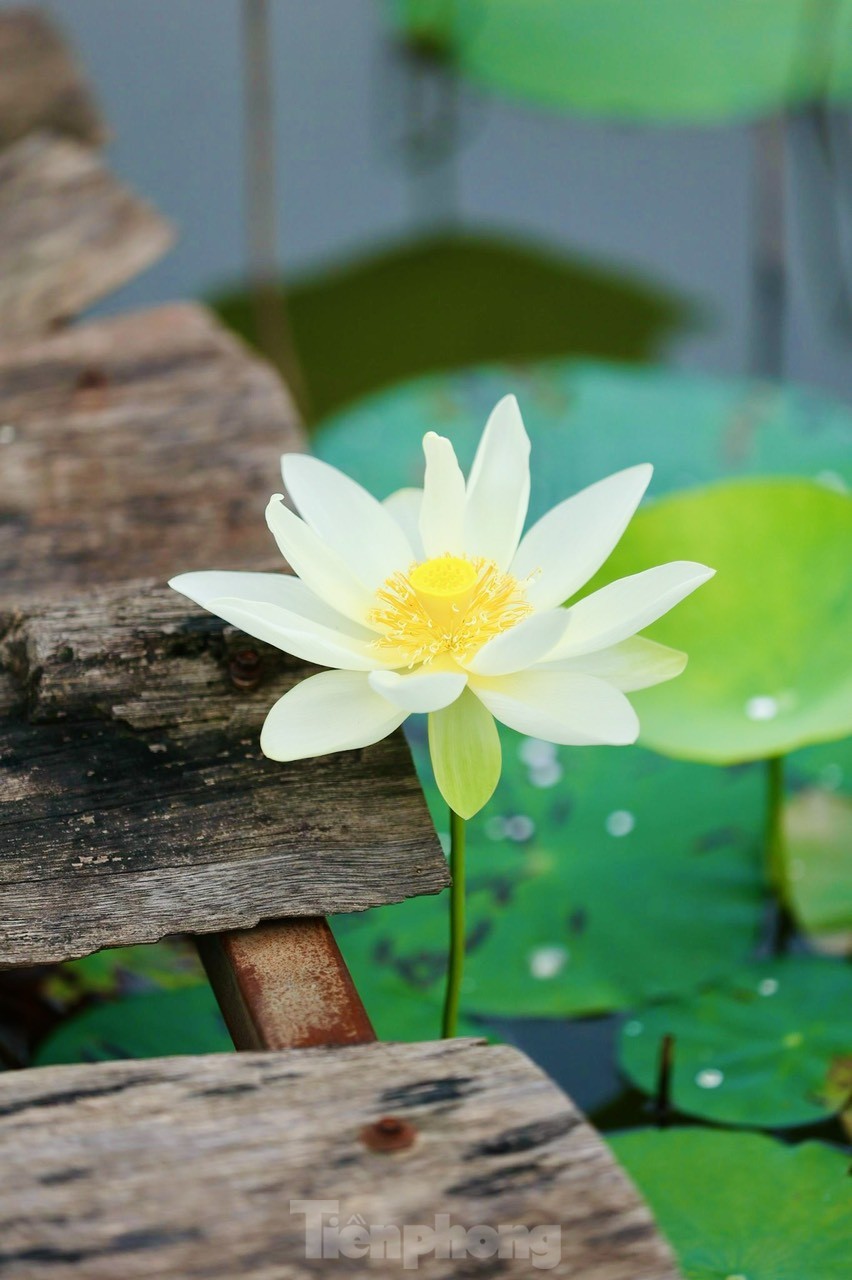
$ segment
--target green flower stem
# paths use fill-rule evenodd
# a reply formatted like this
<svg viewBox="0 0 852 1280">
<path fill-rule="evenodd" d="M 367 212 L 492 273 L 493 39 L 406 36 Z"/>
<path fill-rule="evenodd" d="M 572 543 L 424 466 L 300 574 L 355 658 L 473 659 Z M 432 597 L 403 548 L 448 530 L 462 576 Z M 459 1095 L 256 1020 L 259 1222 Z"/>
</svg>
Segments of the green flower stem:
<svg viewBox="0 0 852 1280">
<path fill-rule="evenodd" d="M 442 1022 L 442 1038 L 452 1038 L 457 1032 L 461 985 L 465 951 L 465 854 L 466 832 L 465 820 L 450 808 L 450 830 L 451 834 L 450 867 L 452 880 L 450 892 L 449 958 L 445 999 Z"/>
<path fill-rule="evenodd" d="M 795 931 L 795 925 L 787 904 L 787 874 L 783 841 L 783 812 L 784 790 L 783 757 L 778 756 L 767 759 L 767 792 L 765 850 L 767 879 L 774 899 L 771 933 L 771 951 L 776 955 L 784 954 Z"/>
</svg>

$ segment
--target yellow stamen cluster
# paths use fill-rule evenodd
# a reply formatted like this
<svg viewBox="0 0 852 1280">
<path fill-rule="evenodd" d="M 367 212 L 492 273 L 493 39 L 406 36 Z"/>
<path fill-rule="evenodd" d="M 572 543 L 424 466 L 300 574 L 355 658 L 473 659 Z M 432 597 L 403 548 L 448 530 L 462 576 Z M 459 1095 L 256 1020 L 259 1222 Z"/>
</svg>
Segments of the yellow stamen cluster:
<svg viewBox="0 0 852 1280">
<path fill-rule="evenodd" d="M 533 610 L 525 598 L 523 585 L 490 560 L 443 555 L 413 566 L 406 575 L 400 571 L 387 580 L 377 594 L 377 603 L 368 620 L 384 634 L 374 642 L 379 648 L 394 648 L 407 656 L 409 667 L 430 662 L 444 654 L 461 661 L 471 658 L 488 640 L 515 625 Z"/>
</svg>

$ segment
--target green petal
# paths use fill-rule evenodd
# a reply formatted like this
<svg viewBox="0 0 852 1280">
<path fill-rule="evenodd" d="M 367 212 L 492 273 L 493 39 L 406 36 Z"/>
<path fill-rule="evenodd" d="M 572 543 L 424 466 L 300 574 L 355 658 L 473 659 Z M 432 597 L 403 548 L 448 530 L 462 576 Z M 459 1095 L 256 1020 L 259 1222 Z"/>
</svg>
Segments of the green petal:
<svg viewBox="0 0 852 1280">
<path fill-rule="evenodd" d="M 447 708 L 430 714 L 428 718 L 428 735 L 432 763 L 438 787 L 446 803 L 464 819 L 469 819 L 487 803 L 496 788 L 501 773 L 501 746 L 494 719 L 469 689 L 465 689 L 461 696 Z"/>
</svg>

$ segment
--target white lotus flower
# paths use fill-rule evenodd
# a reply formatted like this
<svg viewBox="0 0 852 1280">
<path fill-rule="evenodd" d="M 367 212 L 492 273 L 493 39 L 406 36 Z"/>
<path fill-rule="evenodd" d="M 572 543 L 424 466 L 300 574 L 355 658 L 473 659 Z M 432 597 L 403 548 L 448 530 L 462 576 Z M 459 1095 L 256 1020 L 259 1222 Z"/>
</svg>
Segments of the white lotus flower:
<svg viewBox="0 0 852 1280">
<path fill-rule="evenodd" d="M 567 745 L 628 744 L 638 738 L 638 718 L 625 693 L 670 679 L 683 671 L 686 655 L 635 635 L 712 576 L 713 570 L 693 562 L 672 562 L 612 583 L 567 608 L 562 606 L 594 575 L 615 547 L 644 493 L 653 468 L 637 465 L 602 480 L 556 506 L 522 536 L 529 498 L 529 442 L 515 397 L 507 396 L 491 414 L 466 483 L 450 441 L 430 431 L 424 438 L 425 478 L 423 490 L 403 489 L 381 503 L 346 475 L 314 457 L 290 453 L 282 458 L 283 480 L 299 516 L 274 495 L 266 511 L 269 527 L 295 575 L 198 571 L 173 578 L 171 586 L 241 630 L 304 660 L 332 669 L 304 679 L 274 704 L 262 728 L 261 749 L 273 760 L 286 761 L 366 746 L 393 732 L 413 711 L 429 713 L 429 741 L 438 784 L 447 802 L 463 817 L 471 816 L 490 798 L 500 773 L 500 745 L 493 719 L 534 737 Z"/>
</svg>

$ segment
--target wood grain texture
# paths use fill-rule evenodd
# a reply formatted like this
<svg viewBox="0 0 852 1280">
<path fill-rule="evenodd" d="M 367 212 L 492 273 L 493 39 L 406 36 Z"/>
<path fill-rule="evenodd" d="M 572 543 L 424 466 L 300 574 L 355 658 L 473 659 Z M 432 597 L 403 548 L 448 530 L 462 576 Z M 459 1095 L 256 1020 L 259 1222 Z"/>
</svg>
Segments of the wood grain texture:
<svg viewBox="0 0 852 1280">
<path fill-rule="evenodd" d="M 73 317 L 138 274 L 164 253 L 174 239 L 168 222 L 109 174 L 96 153 L 70 140 L 33 133 L 0 155 L 0 340 L 8 341 L 44 333 Z"/>
<path fill-rule="evenodd" d="M 449 876 L 404 740 L 398 734 L 370 748 L 284 766 L 263 758 L 257 741 L 263 718 L 274 700 L 311 669 L 272 648 L 250 640 L 161 586 L 150 582 L 96 591 L 16 618 L 7 628 L 0 657 L 20 706 L 0 727 L 0 968 L 71 958 L 108 946 L 154 941 L 172 932 L 204 933 L 248 927 L 263 919 L 345 912 L 441 890 Z M 249 689 L 243 665 L 247 651 L 257 656 Z"/>
<path fill-rule="evenodd" d="M 30 132 L 44 130 L 67 135 L 91 145 L 98 145 L 106 141 L 106 130 L 90 90 L 72 53 L 59 32 L 42 11 L 36 8 L 16 7 L 0 12 L 0 149 L 5 148 Z"/>
<path fill-rule="evenodd" d="M 366 1262 L 305 1258 L 304 1216 L 290 1212 L 290 1200 L 338 1200 L 341 1224 L 357 1213 L 373 1225 L 432 1226 L 441 1212 L 467 1230 L 476 1226 L 560 1227 L 560 1261 L 554 1269 L 539 1272 L 530 1259 L 443 1259 L 425 1255 L 411 1274 L 444 1277 L 547 1274 L 585 1280 L 676 1280 L 677 1270 L 646 1209 L 602 1142 L 565 1095 L 517 1050 L 475 1041 L 438 1042 L 46 1068 L 0 1076 L 0 1272 L 10 1280 L 139 1280 L 143 1277 L 293 1280 L 333 1273 L 388 1276 L 407 1274 L 400 1259 Z M 382 1118 L 398 1120 L 401 1143 L 382 1140 Z"/>
<path fill-rule="evenodd" d="M 279 454 L 303 448 L 303 437 L 290 399 L 273 370 L 255 358 L 201 308 L 184 303 L 81 326 L 45 339 L 0 349 L 0 609 L 48 594 L 73 597 L 82 586 L 205 568 L 259 568 L 281 561 L 262 516 L 270 494 L 281 486 Z"/>
</svg>

